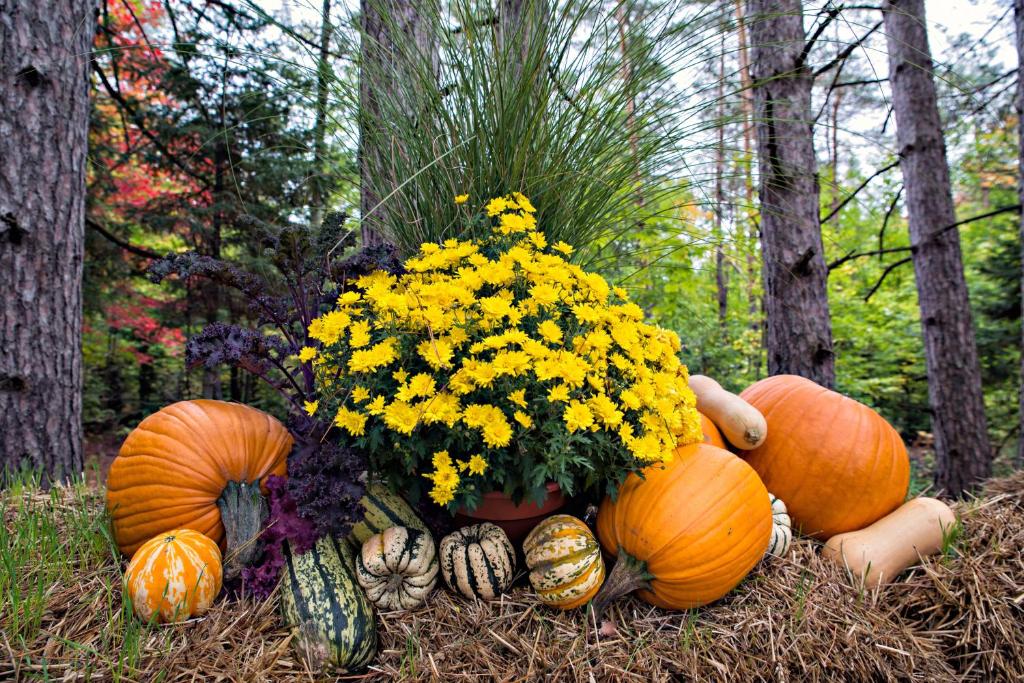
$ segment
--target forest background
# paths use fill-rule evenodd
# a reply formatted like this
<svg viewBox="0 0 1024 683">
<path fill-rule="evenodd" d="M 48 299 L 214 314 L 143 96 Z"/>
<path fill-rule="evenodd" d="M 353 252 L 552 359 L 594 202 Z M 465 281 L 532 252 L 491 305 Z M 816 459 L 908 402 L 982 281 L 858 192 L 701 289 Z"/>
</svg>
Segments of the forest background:
<svg viewBox="0 0 1024 683">
<path fill-rule="evenodd" d="M 83 420 L 88 458 L 112 457 L 120 440 L 142 417 L 175 400 L 206 396 L 242 401 L 283 415 L 277 396 L 237 367 L 218 372 L 185 364 L 185 340 L 213 321 L 244 323 L 251 316 L 243 297 L 186 279 L 153 283 L 145 270 L 158 256 L 187 249 L 269 272 L 271 259 L 254 236 L 262 225 L 337 222 L 344 232 L 358 225 L 360 207 L 358 51 L 360 7 L 328 0 L 251 3 L 189 0 L 102 0 L 91 77 L 83 333 Z M 607 62 L 628 79 L 633 46 L 664 40 L 657 53 L 668 76 L 642 98 L 661 98 L 673 118 L 674 155 L 649 173 L 658 181 L 643 220 L 609 228 L 608 250 L 589 265 L 626 288 L 655 322 L 679 332 L 687 365 L 737 391 L 767 374 L 757 157 L 742 9 L 728 2 L 635 3 L 628 14 L 596 1 L 579 31 L 609 31 L 623 49 Z M 875 8 L 806 2 L 804 23 L 814 77 L 812 109 L 837 389 L 878 409 L 916 448 L 917 488 L 928 485 L 931 420 L 919 308 L 910 256 L 903 179 L 899 169 L 885 42 Z M 1013 6 L 1006 1 L 930 0 L 926 3 L 938 93 L 960 234 L 996 474 L 1022 466 L 1017 455 L 1021 333 L 1021 288 Z M 358 226 L 343 247 L 355 249 Z M 465 28 L 453 17 L 452 34 Z"/>
</svg>

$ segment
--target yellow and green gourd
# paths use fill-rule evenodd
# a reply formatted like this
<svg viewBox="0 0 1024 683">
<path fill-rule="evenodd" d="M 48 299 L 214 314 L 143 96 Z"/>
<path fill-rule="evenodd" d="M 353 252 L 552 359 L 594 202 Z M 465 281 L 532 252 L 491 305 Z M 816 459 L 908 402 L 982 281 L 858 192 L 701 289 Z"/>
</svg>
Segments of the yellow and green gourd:
<svg viewBox="0 0 1024 683">
<path fill-rule="evenodd" d="M 318 665 L 330 664 L 345 671 L 357 671 L 370 663 L 375 655 L 377 642 L 374 611 L 354 574 L 354 552 L 346 541 L 323 536 L 309 551 L 296 555 L 287 550 L 281 601 L 285 622 L 296 631 L 296 646 L 305 652 Z"/>
<path fill-rule="evenodd" d="M 372 483 L 367 485 L 365 493 L 360 502 L 366 514 L 360 522 L 353 524 L 348 540 L 356 548 L 360 548 L 370 537 L 380 533 L 391 527 L 400 526 L 428 532 L 427 528 L 404 499 L 393 493 L 385 486 L 379 483 Z"/>
<path fill-rule="evenodd" d="M 533 529 L 524 541 L 523 548 L 527 565 L 530 569 L 529 579 L 540 600 L 546 604 L 566 610 L 585 604 L 599 591 L 605 576 L 605 569 L 599 544 L 585 523 L 569 515 L 561 514 L 545 519 Z"/>
</svg>

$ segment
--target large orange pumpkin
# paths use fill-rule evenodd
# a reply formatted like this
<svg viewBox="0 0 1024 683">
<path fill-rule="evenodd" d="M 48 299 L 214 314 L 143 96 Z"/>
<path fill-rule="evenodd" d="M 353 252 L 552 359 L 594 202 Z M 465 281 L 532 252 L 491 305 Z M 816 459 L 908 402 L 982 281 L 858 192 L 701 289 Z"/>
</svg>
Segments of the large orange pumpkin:
<svg viewBox="0 0 1024 683">
<path fill-rule="evenodd" d="M 177 529 L 159 535 L 144 543 L 134 554 L 125 572 L 125 588 L 131 598 L 134 611 L 142 620 L 168 623 L 183 621 L 206 612 L 220 590 L 222 582 L 221 554 L 217 544 L 201 533 L 188 529 Z"/>
<path fill-rule="evenodd" d="M 651 604 L 670 609 L 684 609 L 711 603 L 731 591 L 763 557 L 772 534 L 772 515 L 769 494 L 755 472 L 741 459 L 717 447 L 704 444 L 693 444 L 677 448 L 675 459 L 666 466 L 653 466 L 644 471 L 644 479 L 632 473 L 621 487 L 616 500 L 606 498 L 598 511 L 597 530 L 603 550 L 619 558 L 594 603 L 597 612 L 618 596 L 639 589 L 638 596 Z"/>
<path fill-rule="evenodd" d="M 785 501 L 794 524 L 805 534 L 821 539 L 866 527 L 894 510 L 904 502 L 909 482 L 909 461 L 904 443 L 895 429 L 873 410 L 858 402 L 801 377 L 789 375 L 780 375 L 758 381 L 740 395 L 763 414 L 768 424 L 768 438 L 757 448 L 740 454 L 760 475 L 768 489 Z"/>
<path fill-rule="evenodd" d="M 189 528 L 206 535 L 224 548 L 230 577 L 249 559 L 248 554 L 235 552 L 238 548 L 253 549 L 258 545 L 250 542 L 267 512 L 260 485 L 269 474 L 286 475 L 286 458 L 292 447 L 292 437 L 277 419 L 257 409 L 238 404 L 212 400 L 193 400 L 174 403 L 145 418 L 127 437 L 110 468 L 107 484 L 107 506 L 111 515 L 114 536 L 122 552 L 130 556 L 148 539 L 173 529 Z"/>
</svg>

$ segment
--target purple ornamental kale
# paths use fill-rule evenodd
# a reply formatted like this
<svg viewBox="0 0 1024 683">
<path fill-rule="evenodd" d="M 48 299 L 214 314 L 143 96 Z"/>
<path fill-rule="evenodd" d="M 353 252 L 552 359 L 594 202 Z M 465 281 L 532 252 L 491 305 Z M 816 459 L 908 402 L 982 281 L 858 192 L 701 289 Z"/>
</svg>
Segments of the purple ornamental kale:
<svg viewBox="0 0 1024 683">
<path fill-rule="evenodd" d="M 295 502 L 299 515 L 315 524 L 318 535 L 330 535 L 337 538 L 345 536 L 349 533 L 353 520 L 361 519 L 363 513 L 360 503 L 366 489 L 360 478 L 367 467 L 366 457 L 360 452 L 344 446 L 334 437 L 323 440 L 311 440 L 297 443 L 288 459 L 288 494 Z"/>
<path fill-rule="evenodd" d="M 260 600 L 264 600 L 272 593 L 278 582 L 285 564 L 284 543 L 288 543 L 293 552 L 302 553 L 313 547 L 319 535 L 314 524 L 299 515 L 295 501 L 288 494 L 286 478 L 272 475 L 267 478 L 265 483 L 268 493 L 270 512 L 265 529 L 261 537 L 263 548 L 262 556 L 259 562 L 242 570 L 242 578 L 245 591 Z"/>
</svg>

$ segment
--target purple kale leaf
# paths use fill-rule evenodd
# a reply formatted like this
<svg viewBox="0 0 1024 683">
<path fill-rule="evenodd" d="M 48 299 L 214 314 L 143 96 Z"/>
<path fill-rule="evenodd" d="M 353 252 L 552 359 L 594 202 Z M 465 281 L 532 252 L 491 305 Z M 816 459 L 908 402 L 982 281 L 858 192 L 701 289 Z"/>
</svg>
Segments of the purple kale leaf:
<svg viewBox="0 0 1024 683">
<path fill-rule="evenodd" d="M 298 514 L 296 502 L 289 496 L 286 478 L 271 475 L 267 478 L 265 484 L 268 491 L 270 512 L 265 529 L 261 537 L 263 547 L 262 556 L 259 562 L 242 570 L 242 578 L 245 591 L 260 600 L 266 599 L 272 593 L 278 582 L 285 563 L 285 554 L 284 543 L 288 543 L 294 553 L 301 553 L 311 549 L 319 536 L 313 523 Z"/>
<path fill-rule="evenodd" d="M 319 535 L 342 537 L 348 534 L 354 521 L 361 519 L 363 513 L 360 501 L 366 491 L 360 475 L 368 468 L 365 456 L 359 451 L 347 447 L 338 442 L 338 437 L 321 440 L 311 439 L 295 446 L 288 460 L 288 493 L 295 502 L 299 514 L 314 524 Z"/>
</svg>

